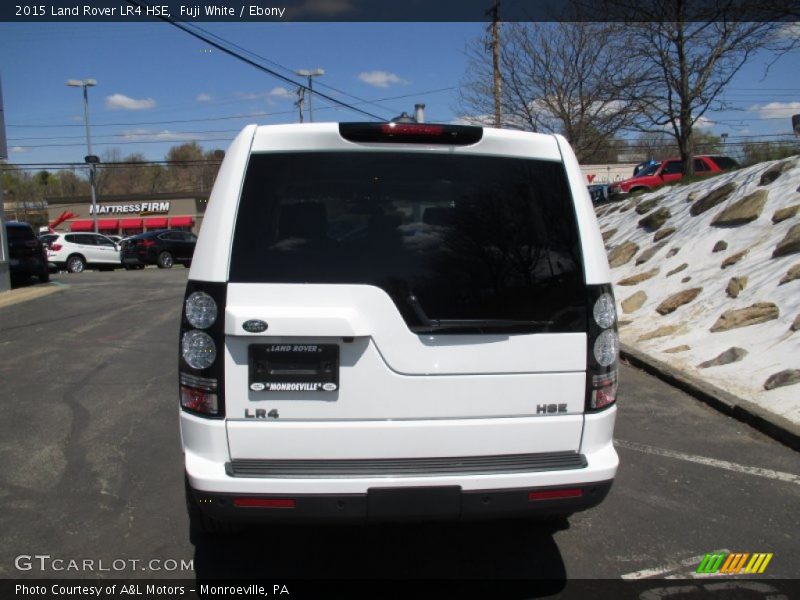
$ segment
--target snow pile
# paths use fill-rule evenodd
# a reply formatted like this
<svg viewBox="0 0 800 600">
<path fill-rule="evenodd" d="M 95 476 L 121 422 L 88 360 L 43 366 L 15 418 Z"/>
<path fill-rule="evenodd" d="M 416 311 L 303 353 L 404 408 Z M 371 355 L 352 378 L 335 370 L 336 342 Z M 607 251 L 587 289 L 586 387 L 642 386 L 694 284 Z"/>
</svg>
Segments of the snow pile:
<svg viewBox="0 0 800 600">
<path fill-rule="evenodd" d="M 651 193 L 596 208 L 608 250 L 618 308 L 621 341 L 642 352 L 800 424 L 800 158 L 764 163 L 688 185 L 664 187 Z"/>
</svg>

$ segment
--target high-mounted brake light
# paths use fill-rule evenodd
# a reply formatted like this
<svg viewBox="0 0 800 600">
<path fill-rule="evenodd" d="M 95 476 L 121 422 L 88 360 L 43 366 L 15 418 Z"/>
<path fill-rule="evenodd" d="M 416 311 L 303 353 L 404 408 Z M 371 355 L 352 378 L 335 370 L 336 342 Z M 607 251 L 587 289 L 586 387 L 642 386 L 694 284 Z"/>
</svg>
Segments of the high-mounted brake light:
<svg viewBox="0 0 800 600">
<path fill-rule="evenodd" d="M 470 145 L 479 142 L 483 136 L 483 128 L 475 126 L 430 124 L 424 123 L 339 123 L 339 134 L 345 139 L 352 142 L 367 143 L 412 143 L 454 145 Z"/>
<path fill-rule="evenodd" d="M 444 134 L 444 127 L 440 125 L 414 124 L 387 123 L 381 125 L 381 133 L 384 135 L 401 135 L 440 136 Z"/>
</svg>

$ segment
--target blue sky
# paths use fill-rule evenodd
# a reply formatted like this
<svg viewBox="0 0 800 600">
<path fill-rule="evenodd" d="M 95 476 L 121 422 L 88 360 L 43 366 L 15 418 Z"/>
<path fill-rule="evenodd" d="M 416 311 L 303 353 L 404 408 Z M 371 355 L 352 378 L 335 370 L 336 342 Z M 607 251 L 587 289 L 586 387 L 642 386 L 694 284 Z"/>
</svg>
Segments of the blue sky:
<svg viewBox="0 0 800 600">
<path fill-rule="evenodd" d="M 85 152 L 81 90 L 65 86 L 66 79 L 94 77 L 99 84 L 89 90 L 94 152 L 100 155 L 114 147 L 124 156 L 137 152 L 152 160 L 162 159 L 171 145 L 197 139 L 206 149 L 225 148 L 240 127 L 250 122 L 269 123 L 296 122 L 294 88 L 220 52 L 166 23 L 0 23 L 0 62 L 11 163 L 81 162 Z M 466 70 L 465 46 L 485 28 L 482 23 L 234 23 L 204 23 L 199 26 L 290 69 L 322 67 L 327 73 L 316 80 L 368 101 L 407 96 L 359 106 L 386 119 L 413 108 L 414 102 L 425 102 L 428 121 L 449 121 L 458 117 L 457 87 Z M 779 59 L 764 78 L 767 56 L 759 57 L 741 70 L 726 96 L 740 110 L 707 116 L 717 121 L 709 129 L 715 133 L 728 132 L 731 142 L 738 136 L 790 133 L 789 115 L 800 112 L 800 89 L 797 52 Z M 326 102 L 315 99 L 315 121 L 363 120 L 364 116 L 346 110 L 325 108 Z M 318 85 L 317 89 L 351 103 L 359 102 Z M 275 114 L 255 117 L 246 115 L 262 112 Z"/>
</svg>

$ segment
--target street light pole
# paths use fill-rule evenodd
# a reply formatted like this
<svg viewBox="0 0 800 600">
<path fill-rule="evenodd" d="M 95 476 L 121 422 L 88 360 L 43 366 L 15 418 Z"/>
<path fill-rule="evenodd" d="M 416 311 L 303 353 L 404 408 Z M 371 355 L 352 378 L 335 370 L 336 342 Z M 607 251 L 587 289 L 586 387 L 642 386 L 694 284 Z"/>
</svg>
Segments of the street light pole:
<svg viewBox="0 0 800 600">
<path fill-rule="evenodd" d="M 88 154 L 85 158 L 85 162 L 90 163 L 90 182 L 93 223 L 93 229 L 96 234 L 98 231 L 97 209 L 96 194 L 96 165 L 99 159 L 92 154 L 90 133 L 89 118 L 88 87 L 95 86 L 98 82 L 93 79 L 78 80 L 71 79 L 66 82 L 67 86 L 76 87 L 82 87 L 84 104 L 84 117 Z"/>
<path fill-rule="evenodd" d="M 309 122 L 313 122 L 313 108 L 312 104 L 313 90 L 313 77 L 324 75 L 324 69 L 318 68 L 314 70 L 299 70 L 295 71 L 296 75 L 307 77 L 309 93 L 308 97 L 309 117 Z"/>
</svg>

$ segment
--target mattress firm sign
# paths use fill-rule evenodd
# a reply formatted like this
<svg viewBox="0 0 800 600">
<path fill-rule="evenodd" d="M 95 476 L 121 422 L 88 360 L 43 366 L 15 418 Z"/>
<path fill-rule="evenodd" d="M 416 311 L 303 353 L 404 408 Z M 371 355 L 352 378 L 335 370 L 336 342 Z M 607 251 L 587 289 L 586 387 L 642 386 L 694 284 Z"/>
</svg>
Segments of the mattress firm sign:
<svg viewBox="0 0 800 600">
<path fill-rule="evenodd" d="M 103 205 L 97 206 L 97 215 L 112 215 L 137 214 L 141 215 L 156 214 L 165 214 L 169 212 L 170 208 L 170 202 L 147 202 L 131 204 Z M 88 214 L 94 214 L 91 206 Z"/>
</svg>

